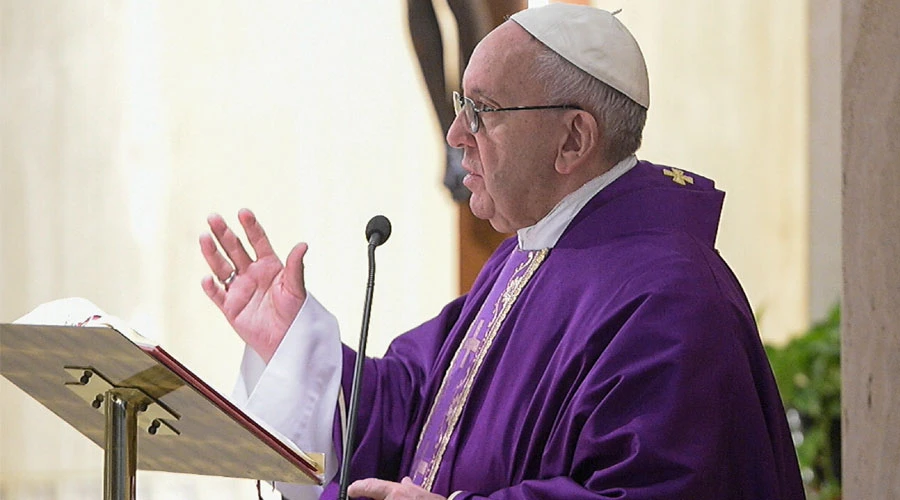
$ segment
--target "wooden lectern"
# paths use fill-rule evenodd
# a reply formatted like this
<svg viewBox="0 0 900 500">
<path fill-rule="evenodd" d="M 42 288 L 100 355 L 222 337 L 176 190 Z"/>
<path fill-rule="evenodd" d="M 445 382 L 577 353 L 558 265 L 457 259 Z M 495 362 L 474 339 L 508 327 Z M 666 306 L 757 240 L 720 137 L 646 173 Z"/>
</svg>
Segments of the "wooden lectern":
<svg viewBox="0 0 900 500">
<path fill-rule="evenodd" d="M 0 324 L 0 373 L 105 450 L 104 481 L 104 498 L 134 500 L 136 469 L 311 484 L 323 483 L 324 467 L 322 454 L 305 454 L 235 406 L 188 370 L 160 347 L 136 343 L 113 328 L 100 327 Z"/>
</svg>

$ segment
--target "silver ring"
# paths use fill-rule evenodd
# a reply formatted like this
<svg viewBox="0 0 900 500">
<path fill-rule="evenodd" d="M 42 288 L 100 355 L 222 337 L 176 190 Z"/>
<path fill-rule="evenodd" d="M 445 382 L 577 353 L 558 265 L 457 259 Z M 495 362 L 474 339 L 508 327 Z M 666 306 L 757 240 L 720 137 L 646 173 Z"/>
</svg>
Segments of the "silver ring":
<svg viewBox="0 0 900 500">
<path fill-rule="evenodd" d="M 226 278 L 223 280 L 221 280 L 222 285 L 226 287 L 227 288 L 234 280 L 236 278 L 237 274 L 236 270 L 232 270 L 231 274 Z"/>
</svg>

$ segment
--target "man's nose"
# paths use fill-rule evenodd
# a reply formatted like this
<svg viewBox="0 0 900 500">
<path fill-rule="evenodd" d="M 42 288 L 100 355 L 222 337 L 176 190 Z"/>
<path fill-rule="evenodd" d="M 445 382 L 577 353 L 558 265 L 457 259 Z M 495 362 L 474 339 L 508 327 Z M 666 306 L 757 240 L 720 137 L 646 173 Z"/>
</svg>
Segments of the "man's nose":
<svg viewBox="0 0 900 500">
<path fill-rule="evenodd" d="M 465 119 L 465 113 L 460 112 L 454 119 L 446 135 L 446 141 L 449 146 L 456 148 L 462 148 L 468 146 L 474 146 L 474 136 L 470 131 Z"/>
</svg>

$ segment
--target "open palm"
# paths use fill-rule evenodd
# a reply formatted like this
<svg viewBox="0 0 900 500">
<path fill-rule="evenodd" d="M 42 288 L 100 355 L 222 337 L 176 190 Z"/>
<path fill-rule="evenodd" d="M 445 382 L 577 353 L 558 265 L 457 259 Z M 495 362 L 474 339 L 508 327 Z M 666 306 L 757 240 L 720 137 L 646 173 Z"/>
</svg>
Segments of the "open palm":
<svg viewBox="0 0 900 500">
<path fill-rule="evenodd" d="M 256 255 L 256 261 L 250 257 L 240 240 L 219 215 L 211 215 L 208 220 L 212 235 L 204 234 L 200 237 L 201 251 L 214 276 L 205 276 L 201 283 L 205 292 L 221 311 L 240 337 L 266 361 L 270 360 L 281 341 L 306 299 L 306 292 L 303 273 L 303 259 L 308 246 L 303 242 L 292 248 L 285 265 L 274 252 L 263 229 L 250 210 L 242 209 L 238 214 L 238 218 Z M 219 250 L 219 246 L 224 252 L 224 256 Z"/>
</svg>

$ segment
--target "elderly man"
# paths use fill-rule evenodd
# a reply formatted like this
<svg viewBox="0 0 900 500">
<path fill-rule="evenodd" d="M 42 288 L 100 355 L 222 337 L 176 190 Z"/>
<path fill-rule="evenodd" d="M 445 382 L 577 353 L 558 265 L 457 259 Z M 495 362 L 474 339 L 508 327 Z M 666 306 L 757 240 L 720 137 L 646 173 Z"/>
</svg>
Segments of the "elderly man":
<svg viewBox="0 0 900 500">
<path fill-rule="evenodd" d="M 455 96 L 457 117 L 447 135 L 449 145 L 463 149 L 472 212 L 500 231 L 517 232 L 488 261 L 470 292 L 447 305 L 435 318 L 396 338 L 383 358 L 367 360 L 361 395 L 357 448 L 351 458 L 351 496 L 394 499 L 527 499 L 791 499 L 804 498 L 797 463 L 778 394 L 744 293 L 714 247 L 723 194 L 707 178 L 635 159 L 650 99 L 646 72 L 640 49 L 625 27 L 610 13 L 587 7 L 553 4 L 520 12 L 488 35 L 474 52 L 463 79 L 464 96 Z M 221 255 L 211 235 L 201 237 L 201 250 L 222 286 L 207 276 L 202 287 L 248 345 L 235 397 L 304 448 L 329 452 L 331 478 L 341 454 L 341 428 L 356 352 L 340 343 L 335 319 L 307 292 L 303 279 L 304 243 L 294 247 L 283 267 L 251 212 L 244 210 L 238 216 L 257 257 L 254 261 L 220 216 L 212 216 L 208 224 L 226 255 Z M 281 485 L 287 498 L 334 497 L 334 482 L 323 490 Z"/>
</svg>

